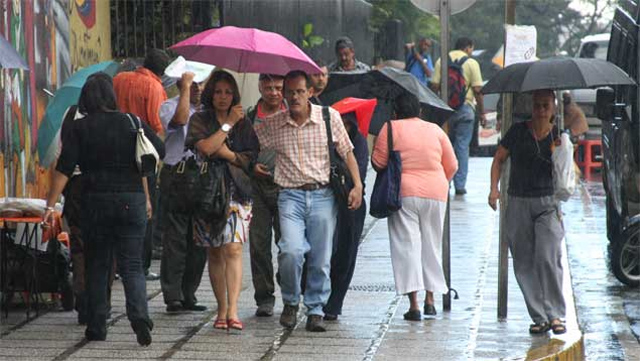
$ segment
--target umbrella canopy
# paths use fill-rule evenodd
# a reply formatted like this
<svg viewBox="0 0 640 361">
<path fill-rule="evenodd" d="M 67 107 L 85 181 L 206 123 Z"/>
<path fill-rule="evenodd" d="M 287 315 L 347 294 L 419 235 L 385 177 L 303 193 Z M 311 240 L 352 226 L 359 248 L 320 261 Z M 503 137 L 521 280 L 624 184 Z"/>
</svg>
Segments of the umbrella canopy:
<svg viewBox="0 0 640 361">
<path fill-rule="evenodd" d="M 260 30 L 252 28 L 242 28 L 231 26 L 226 26 L 219 28 L 207 30 L 197 34 L 170 47 L 174 51 L 189 60 L 202 62 L 243 73 L 267 73 L 283 75 L 293 70 L 302 70 L 309 74 L 317 74 L 323 71 L 299 48 L 280 34 Z"/>
<path fill-rule="evenodd" d="M 28 64 L 17 52 L 11 44 L 2 36 L 0 36 L 0 68 L 11 69 L 18 69 L 29 70 Z"/>
<path fill-rule="evenodd" d="M 38 130 L 38 153 L 41 167 L 46 168 L 54 161 L 57 154 L 59 133 L 64 114 L 67 108 L 72 105 L 77 104 L 82 89 L 88 77 L 93 74 L 102 71 L 112 76 L 115 75 L 119 68 L 119 63 L 112 61 L 107 61 L 83 68 L 71 75 L 55 93 L 53 99 L 48 103 L 43 120 Z"/>
<path fill-rule="evenodd" d="M 342 100 L 332 105 L 333 108 L 337 110 L 341 114 L 346 114 L 351 112 L 355 112 L 359 131 L 367 138 L 372 117 L 377 103 L 377 99 L 363 99 L 350 97 Z"/>
<path fill-rule="evenodd" d="M 527 92 L 543 89 L 550 89 L 554 90 L 590 88 L 603 86 L 624 85 L 634 85 L 635 83 L 625 72 L 614 64 L 600 59 L 588 58 L 577 58 L 555 57 L 532 62 L 513 64 L 500 71 L 483 87 L 482 92 L 486 94 L 493 93 L 504 93 Z"/>
<path fill-rule="evenodd" d="M 363 85 L 365 89 L 377 98 L 390 99 L 394 99 L 403 92 L 406 91 L 416 96 L 426 112 L 426 119 L 437 124 L 441 125 L 455 112 L 432 91 L 425 86 L 414 76 L 404 70 L 388 67 L 369 72 L 365 78 Z"/>
</svg>

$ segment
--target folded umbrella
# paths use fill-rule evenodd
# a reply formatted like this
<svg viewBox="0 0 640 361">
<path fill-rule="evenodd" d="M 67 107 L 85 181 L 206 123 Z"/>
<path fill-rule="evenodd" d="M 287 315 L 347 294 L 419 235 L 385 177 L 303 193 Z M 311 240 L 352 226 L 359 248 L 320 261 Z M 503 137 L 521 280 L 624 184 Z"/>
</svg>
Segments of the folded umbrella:
<svg viewBox="0 0 640 361">
<path fill-rule="evenodd" d="M 632 85 L 636 83 L 625 72 L 614 64 L 601 59 L 589 58 L 579 58 L 555 57 L 532 62 L 513 64 L 500 71 L 482 87 L 482 92 L 486 94 L 493 93 L 512 93 L 529 92 L 542 89 L 560 90 L 565 89 L 578 89 L 618 85 Z"/>
<path fill-rule="evenodd" d="M 64 114 L 67 108 L 72 105 L 77 104 L 82 89 L 88 77 L 93 74 L 102 71 L 112 76 L 115 75 L 119 68 L 119 63 L 112 61 L 107 61 L 80 69 L 68 78 L 61 87 L 56 90 L 53 98 L 48 103 L 43 120 L 38 129 L 38 137 L 37 148 L 41 167 L 46 168 L 56 159 L 57 152 L 59 145 L 59 134 Z"/>
<path fill-rule="evenodd" d="M 210 64 L 242 73 L 267 73 L 283 75 L 293 70 L 302 70 L 309 74 L 316 74 L 321 73 L 321 69 L 299 48 L 280 34 L 252 28 L 243 28 L 231 26 L 223 27 L 204 31 L 173 45 L 170 49 L 183 56 L 188 60 L 201 62 Z"/>
<path fill-rule="evenodd" d="M 0 68 L 11 69 L 18 69 L 29 70 L 28 64 L 18 53 L 13 46 L 2 36 L 0 36 Z"/>
<path fill-rule="evenodd" d="M 332 105 L 332 108 L 336 109 L 341 115 L 346 114 L 354 111 L 358 125 L 358 130 L 367 138 L 372 117 L 377 104 L 377 99 L 362 99 L 350 97 L 342 100 Z"/>
</svg>

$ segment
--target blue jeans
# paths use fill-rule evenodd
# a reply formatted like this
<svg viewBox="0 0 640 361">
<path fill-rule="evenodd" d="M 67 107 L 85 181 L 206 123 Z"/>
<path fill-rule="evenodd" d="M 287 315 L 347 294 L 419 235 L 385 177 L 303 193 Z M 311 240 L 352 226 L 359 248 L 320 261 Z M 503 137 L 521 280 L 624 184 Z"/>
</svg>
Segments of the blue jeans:
<svg viewBox="0 0 640 361">
<path fill-rule="evenodd" d="M 337 214 L 337 205 L 334 198 L 333 191 L 329 188 L 312 191 L 307 191 L 292 189 L 284 189 L 279 192 L 278 204 L 281 234 L 281 238 L 278 244 L 279 252 L 278 259 L 281 291 L 284 304 L 292 306 L 296 306 L 300 303 L 302 270 L 305 263 L 305 254 L 307 254 L 306 267 L 307 273 L 304 297 L 304 305 L 308 308 L 307 315 L 323 315 L 323 308 L 327 302 L 331 291 L 330 272 L 333 238 L 336 226 Z"/>
<path fill-rule="evenodd" d="M 449 120 L 449 135 L 458 163 L 458 169 L 453 179 L 455 188 L 457 190 L 465 189 L 468 171 L 469 150 L 474 128 L 475 114 L 473 109 L 469 104 L 465 103 L 462 107 L 455 112 Z"/>
<path fill-rule="evenodd" d="M 106 321 L 108 310 L 108 283 L 113 257 L 117 258 L 117 267 L 123 283 L 125 292 L 127 316 L 134 330 L 142 323 L 146 323 L 152 329 L 152 324 L 149 318 L 146 294 L 146 282 L 143 270 L 143 251 L 146 226 L 146 202 L 144 193 L 86 193 L 83 197 L 81 226 L 85 246 L 86 290 L 88 301 L 88 318 L 86 335 L 100 338 L 106 336 Z"/>
</svg>

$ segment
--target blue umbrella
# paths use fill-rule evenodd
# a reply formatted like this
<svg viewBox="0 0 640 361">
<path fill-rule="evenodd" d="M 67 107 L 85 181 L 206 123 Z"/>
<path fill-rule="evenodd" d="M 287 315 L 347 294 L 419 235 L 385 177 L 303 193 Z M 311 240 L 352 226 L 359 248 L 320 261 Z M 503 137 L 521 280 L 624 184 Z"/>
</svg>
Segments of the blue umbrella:
<svg viewBox="0 0 640 361">
<path fill-rule="evenodd" d="M 82 89 L 88 77 L 93 74 L 102 71 L 112 76 L 115 75 L 119 68 L 119 63 L 112 61 L 106 61 L 83 68 L 79 70 L 69 77 L 61 87 L 57 89 L 52 100 L 48 103 L 43 120 L 38 130 L 38 138 L 37 145 L 40 162 L 41 167 L 46 168 L 55 160 L 57 154 L 59 134 L 64 114 L 68 107 L 77 103 Z"/>
<path fill-rule="evenodd" d="M 0 68 L 11 69 L 18 69 L 29 70 L 28 64 L 26 62 L 17 52 L 15 49 L 4 37 L 0 36 Z"/>
</svg>

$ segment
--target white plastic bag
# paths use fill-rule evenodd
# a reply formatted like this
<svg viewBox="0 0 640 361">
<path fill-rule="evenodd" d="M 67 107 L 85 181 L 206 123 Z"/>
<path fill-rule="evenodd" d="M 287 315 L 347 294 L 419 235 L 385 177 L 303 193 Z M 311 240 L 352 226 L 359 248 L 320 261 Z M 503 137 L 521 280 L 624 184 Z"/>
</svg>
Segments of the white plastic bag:
<svg viewBox="0 0 640 361">
<path fill-rule="evenodd" d="M 129 119 L 133 128 L 137 134 L 135 157 L 138 168 L 143 176 L 152 176 L 157 173 L 160 157 L 152 143 L 146 136 L 142 127 L 140 119 L 136 116 L 134 121 L 132 116 L 127 113 Z"/>
<path fill-rule="evenodd" d="M 573 162 L 573 146 L 567 133 L 562 133 L 560 138 L 561 144 L 555 147 L 552 155 L 553 171 L 553 179 L 556 199 L 563 201 L 567 201 L 571 196 L 575 190 L 576 186 L 576 177 Z"/>
</svg>

